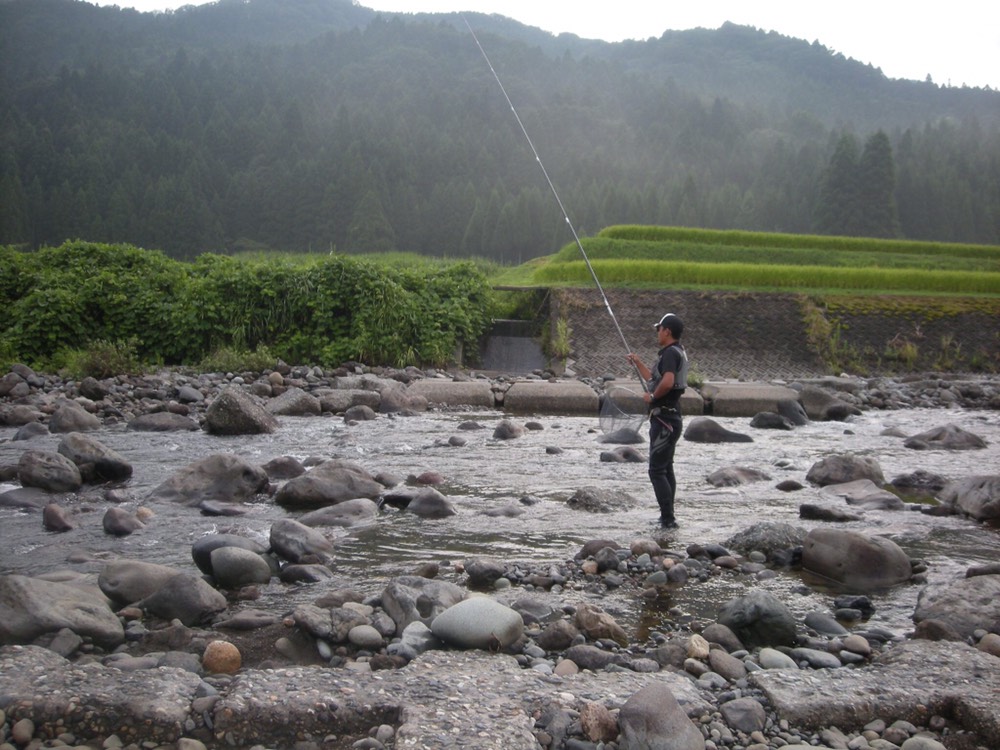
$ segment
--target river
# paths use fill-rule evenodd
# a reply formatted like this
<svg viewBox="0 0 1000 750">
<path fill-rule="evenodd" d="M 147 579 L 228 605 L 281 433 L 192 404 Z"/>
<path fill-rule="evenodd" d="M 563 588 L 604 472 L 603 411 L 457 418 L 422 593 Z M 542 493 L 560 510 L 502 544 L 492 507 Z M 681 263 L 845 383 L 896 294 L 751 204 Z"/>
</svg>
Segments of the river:
<svg viewBox="0 0 1000 750">
<path fill-rule="evenodd" d="M 90 434 L 125 457 L 135 467 L 132 479 L 124 486 L 130 511 L 145 505 L 150 491 L 179 469 L 212 453 L 233 453 L 260 465 L 276 457 L 352 459 L 373 473 L 386 472 L 402 479 L 432 470 L 445 478 L 438 488 L 457 506 L 457 516 L 431 521 L 386 506 L 375 522 L 351 529 L 327 529 L 335 541 L 334 580 L 308 586 L 288 586 L 274 579 L 249 606 L 285 612 L 298 601 L 311 601 L 328 588 L 354 587 L 368 594 L 379 592 L 387 580 L 429 561 L 442 563 L 442 576 L 460 580 L 452 564 L 475 556 L 536 567 L 571 559 L 588 539 L 605 538 L 627 545 L 632 539 L 656 535 L 656 510 L 643 463 L 602 463 L 600 453 L 614 447 L 601 443 L 597 418 L 570 416 L 511 417 L 498 411 L 434 411 L 414 416 L 384 416 L 350 425 L 336 417 L 283 418 L 277 433 L 222 438 L 204 433 L 140 433 L 112 425 Z M 677 453 L 679 529 L 663 545 L 681 553 L 692 543 L 720 543 L 758 521 L 782 521 L 810 528 L 818 523 L 799 520 L 799 504 L 819 501 L 819 491 L 804 480 L 809 467 L 826 456 L 847 452 L 876 457 L 887 480 L 920 469 L 954 479 L 996 471 L 1000 463 L 1000 412 L 909 408 L 897 411 L 868 411 L 848 422 L 814 422 L 791 431 L 751 429 L 748 418 L 716 418 L 727 429 L 752 435 L 753 443 L 703 444 L 681 440 Z M 105 534 L 100 520 L 109 505 L 100 487 L 58 500 L 75 515 L 77 528 L 61 534 L 43 530 L 40 511 L 0 507 L 0 572 L 38 575 L 67 570 L 94 575 L 108 559 L 127 558 L 172 565 L 196 574 L 190 553 L 191 543 L 204 534 L 223 531 L 247 534 L 266 543 L 271 522 L 290 514 L 263 496 L 248 504 L 242 517 L 206 517 L 196 509 L 165 503 L 147 504 L 154 515 L 144 529 L 122 539 Z M 647 601 L 630 588 L 606 593 L 601 604 L 640 640 L 650 631 L 669 626 L 679 615 L 713 620 L 719 606 L 754 585 L 766 586 L 798 614 L 830 607 L 833 593 L 804 580 L 798 572 L 783 570 L 773 579 L 762 583 L 748 576 L 724 575 L 678 587 L 666 598 Z M 961 578 L 967 566 L 1000 560 L 1000 531 L 963 518 L 904 511 L 864 511 L 864 519 L 839 526 L 889 536 L 912 557 L 927 561 L 929 582 Z M 917 451 L 904 447 L 902 438 L 882 434 L 891 427 L 909 436 L 951 422 L 987 440 L 988 448 L 969 451 Z M 909 630 L 920 585 L 904 585 L 872 597 L 877 612 L 869 623 L 902 635 Z M 583 486 L 622 490 L 636 499 L 633 508 L 601 515 L 569 508 L 565 500 Z M 707 474 L 729 465 L 765 470 L 772 479 L 732 488 L 715 489 L 706 481 Z M 0 465 L 14 464 L 27 448 L 56 450 L 59 435 L 12 442 L 13 427 L 0 429 Z M 492 438 L 495 425 L 506 417 L 517 424 L 536 423 L 521 437 L 506 441 Z M 808 486 L 797 492 L 779 492 L 774 485 L 791 478 Z M 486 511 L 508 506 L 519 508 L 518 516 L 487 516 Z M 483 427 L 477 430 L 458 429 L 471 420 Z M 594 594 L 567 590 L 566 599 Z M 465 439 L 465 446 L 450 445 L 453 435 Z M 0 493 L 16 486 L 0 484 Z M 539 502 L 521 503 L 526 495 Z"/>
</svg>

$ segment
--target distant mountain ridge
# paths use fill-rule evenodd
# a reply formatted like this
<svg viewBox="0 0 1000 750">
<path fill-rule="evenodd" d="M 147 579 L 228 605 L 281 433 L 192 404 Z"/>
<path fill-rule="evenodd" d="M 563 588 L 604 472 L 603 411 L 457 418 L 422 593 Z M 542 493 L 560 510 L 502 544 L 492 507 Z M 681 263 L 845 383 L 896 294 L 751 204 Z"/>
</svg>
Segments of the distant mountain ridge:
<svg viewBox="0 0 1000 750">
<path fill-rule="evenodd" d="M 48 244 L 70 237 L 139 243 L 180 254 L 251 247 L 385 249 L 491 257 L 509 262 L 555 251 L 566 239 L 565 228 L 465 24 L 474 26 L 582 229 L 593 231 L 611 223 L 676 223 L 719 228 L 812 231 L 818 187 L 837 140 L 846 133 L 863 140 L 879 129 L 891 135 L 898 177 L 897 198 L 904 237 L 996 243 L 1000 234 L 1000 91 L 889 79 L 878 69 L 833 53 L 822 45 L 742 26 L 667 32 L 655 39 L 611 43 L 546 32 L 494 14 L 394 14 L 374 11 L 347 0 L 226 0 L 165 13 L 144 13 L 72 0 L 1 0 L 0 10 L 0 115 L 6 123 L 0 148 L 0 243 Z"/>
</svg>

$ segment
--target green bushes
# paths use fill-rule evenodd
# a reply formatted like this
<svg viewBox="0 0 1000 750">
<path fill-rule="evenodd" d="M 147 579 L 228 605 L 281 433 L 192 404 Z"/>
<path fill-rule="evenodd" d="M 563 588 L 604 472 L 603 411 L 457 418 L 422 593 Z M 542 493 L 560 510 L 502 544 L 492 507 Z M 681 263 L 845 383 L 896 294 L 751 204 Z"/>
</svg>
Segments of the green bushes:
<svg viewBox="0 0 1000 750">
<path fill-rule="evenodd" d="M 0 334 L 0 351 L 8 360 L 20 360 L 39 367 L 57 367 L 67 362 L 67 352 L 84 350 L 96 342 L 126 342 L 135 357 L 145 363 L 190 364 L 205 362 L 214 354 L 228 352 L 245 361 L 250 353 L 263 352 L 261 359 L 336 365 L 348 360 L 387 365 L 444 365 L 463 344 L 473 351 L 491 321 L 492 297 L 487 278 L 470 263 L 410 265 L 400 270 L 359 259 L 325 254 L 309 261 L 268 260 L 250 261 L 206 253 L 190 264 L 169 260 L 159 253 L 128 246 L 73 242 L 31 254 L 0 247 L 0 269 L 13 271 L 0 285 L 9 312 Z"/>
</svg>

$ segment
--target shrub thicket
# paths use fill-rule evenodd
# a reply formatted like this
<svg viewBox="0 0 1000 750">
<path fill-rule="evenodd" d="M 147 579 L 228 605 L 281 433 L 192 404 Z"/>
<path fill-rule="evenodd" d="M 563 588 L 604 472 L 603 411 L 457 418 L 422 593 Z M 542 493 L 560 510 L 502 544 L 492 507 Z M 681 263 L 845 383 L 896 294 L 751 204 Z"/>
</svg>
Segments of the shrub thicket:
<svg viewBox="0 0 1000 750">
<path fill-rule="evenodd" d="M 107 245 L 77 241 L 31 253 L 0 247 L 0 299 L 8 313 L 0 332 L 0 354 L 39 367 L 59 367 L 73 353 L 98 342 L 129 342 L 129 348 L 142 362 L 175 365 L 200 363 L 219 351 L 264 351 L 288 361 L 334 366 L 348 360 L 387 365 L 442 365 L 448 363 L 460 346 L 472 351 L 491 321 L 492 294 L 485 276 L 469 261 L 395 269 L 361 259 L 326 254 L 306 263 L 283 260 L 248 261 L 206 253 L 190 264 L 172 260 L 159 253 L 124 245 Z"/>
</svg>

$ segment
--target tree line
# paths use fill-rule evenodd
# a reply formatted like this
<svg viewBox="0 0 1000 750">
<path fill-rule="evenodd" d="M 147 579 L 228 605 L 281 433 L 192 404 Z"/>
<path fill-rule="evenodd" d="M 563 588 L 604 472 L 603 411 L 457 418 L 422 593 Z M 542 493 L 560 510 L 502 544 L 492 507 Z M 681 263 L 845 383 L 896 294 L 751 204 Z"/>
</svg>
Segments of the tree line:
<svg viewBox="0 0 1000 750">
<path fill-rule="evenodd" d="M 104 32 L 106 43 L 59 51 L 58 65 L 39 38 L 36 65 L 22 58 L 0 81 L 0 243 L 40 249 L 73 238 L 161 249 L 174 257 L 257 250 L 364 252 L 401 251 L 518 263 L 553 252 L 570 239 L 563 216 L 498 86 L 469 36 L 450 23 L 376 16 L 304 39 L 224 43 L 210 16 L 189 8 L 157 35 L 142 14 L 106 8 L 88 15 L 75 0 L 46 0 L 49 23 L 57 26 L 65 8 L 82 34 Z M 724 28 L 716 32 L 597 47 L 562 39 L 562 54 L 515 37 L 486 33 L 493 60 L 577 230 L 584 235 L 613 224 L 654 224 L 1000 244 L 1000 127 L 999 94 L 986 90 L 947 93 L 927 82 L 924 120 L 892 120 L 876 110 L 845 123 L 816 104 L 776 101 L 772 92 L 810 69 L 815 81 L 841 76 L 839 95 L 873 96 L 872 82 L 904 100 L 915 98 L 912 81 L 888 90 L 881 74 L 804 43 L 766 33 Z M 744 96 L 714 83 L 726 70 L 701 68 L 686 78 L 655 55 L 669 49 L 690 68 L 688 56 L 722 43 L 742 60 L 768 60 L 775 81 Z M 145 31 L 144 48 L 120 47 L 106 26 L 110 17 Z M 25 0 L 11 0 L 0 13 L 28 12 Z M 243 7 L 247 17 L 274 4 L 261 2 Z"/>
</svg>

